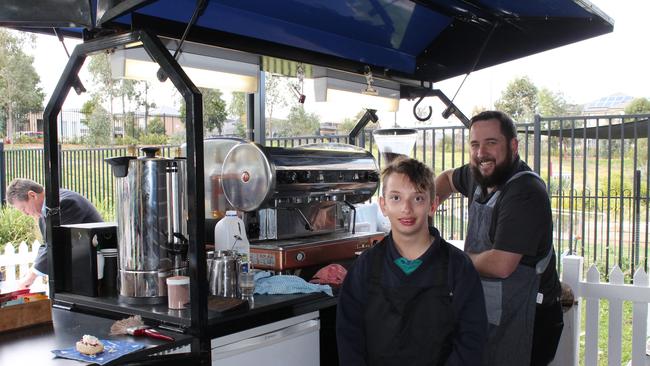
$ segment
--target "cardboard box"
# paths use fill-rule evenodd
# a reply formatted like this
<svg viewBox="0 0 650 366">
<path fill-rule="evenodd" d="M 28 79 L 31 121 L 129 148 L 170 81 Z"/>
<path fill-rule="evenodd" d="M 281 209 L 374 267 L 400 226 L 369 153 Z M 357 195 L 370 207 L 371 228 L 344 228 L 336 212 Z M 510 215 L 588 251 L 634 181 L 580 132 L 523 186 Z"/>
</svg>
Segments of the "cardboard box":
<svg viewBox="0 0 650 366">
<path fill-rule="evenodd" d="M 45 300 L 35 301 L 17 305 L 0 308 L 0 332 L 3 332 L 31 326 L 44 323 L 52 323 L 51 300 Z"/>
</svg>

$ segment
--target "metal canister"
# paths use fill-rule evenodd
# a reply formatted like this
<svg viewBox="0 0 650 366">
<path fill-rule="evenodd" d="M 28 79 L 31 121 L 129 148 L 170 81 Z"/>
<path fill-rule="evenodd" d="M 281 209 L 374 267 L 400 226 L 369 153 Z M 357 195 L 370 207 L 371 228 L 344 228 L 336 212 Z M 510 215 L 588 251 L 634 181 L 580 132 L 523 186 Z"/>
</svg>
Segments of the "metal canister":
<svg viewBox="0 0 650 366">
<path fill-rule="evenodd" d="M 212 269 L 210 276 L 209 287 L 211 295 L 226 297 L 231 297 L 235 298 L 239 296 L 238 275 L 240 258 L 234 251 L 217 251 L 213 260 Z"/>
<path fill-rule="evenodd" d="M 105 159 L 112 166 L 116 181 L 117 213 L 119 265 L 119 299 L 124 302 L 136 304 L 153 304 L 166 302 L 166 277 L 187 274 L 187 264 L 188 236 L 187 229 L 187 199 L 185 171 L 186 161 L 183 157 L 174 159 L 155 157 L 159 148 L 143 148 L 144 156 L 137 158 L 128 156 Z"/>
</svg>

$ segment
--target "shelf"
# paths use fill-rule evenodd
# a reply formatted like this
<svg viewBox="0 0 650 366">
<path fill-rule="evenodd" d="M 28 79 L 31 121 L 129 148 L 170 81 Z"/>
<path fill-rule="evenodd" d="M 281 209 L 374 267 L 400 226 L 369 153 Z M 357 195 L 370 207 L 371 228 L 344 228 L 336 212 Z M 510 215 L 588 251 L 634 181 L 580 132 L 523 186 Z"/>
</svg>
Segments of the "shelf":
<svg viewBox="0 0 650 366">
<path fill-rule="evenodd" d="M 336 298 L 320 293 L 310 294 L 272 295 L 255 295 L 252 307 L 220 313 L 215 311 L 208 311 L 208 333 L 211 338 L 228 334 L 302 314 L 336 305 Z M 145 319 L 183 330 L 190 327 L 190 310 L 169 310 L 165 304 L 159 305 L 136 305 L 120 303 L 116 297 L 91 297 L 66 293 L 57 293 L 55 303 L 91 313 L 95 313 L 111 317 L 116 319 L 133 315 L 139 315 Z"/>
</svg>

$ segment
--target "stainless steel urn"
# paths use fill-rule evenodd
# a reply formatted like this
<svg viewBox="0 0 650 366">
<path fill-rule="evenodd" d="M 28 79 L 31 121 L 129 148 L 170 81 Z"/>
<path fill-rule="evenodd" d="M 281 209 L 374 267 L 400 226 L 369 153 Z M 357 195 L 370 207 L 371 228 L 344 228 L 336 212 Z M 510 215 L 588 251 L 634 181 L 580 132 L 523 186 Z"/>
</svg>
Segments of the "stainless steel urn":
<svg viewBox="0 0 650 366">
<path fill-rule="evenodd" d="M 123 302 L 135 304 L 156 304 L 166 302 L 166 277 L 187 274 L 187 252 L 188 246 L 187 221 L 186 158 L 160 158 L 155 156 L 159 148 L 143 148 L 144 156 L 138 158 L 131 156 L 109 158 L 105 160 L 113 167 L 113 173 L 116 178 L 116 208 L 119 260 L 119 299 Z"/>
</svg>

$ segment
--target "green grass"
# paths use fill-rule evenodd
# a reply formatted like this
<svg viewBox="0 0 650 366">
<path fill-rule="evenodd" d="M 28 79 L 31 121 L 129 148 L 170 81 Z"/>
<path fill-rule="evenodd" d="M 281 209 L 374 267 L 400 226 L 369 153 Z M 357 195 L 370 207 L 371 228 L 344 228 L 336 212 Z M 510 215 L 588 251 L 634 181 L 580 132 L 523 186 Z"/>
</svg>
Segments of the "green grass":
<svg viewBox="0 0 650 366">
<path fill-rule="evenodd" d="M 608 356 L 608 341 L 609 319 L 609 301 L 600 300 L 599 327 L 599 337 L 598 346 L 599 350 L 598 361 L 598 366 L 613 366 L 608 364 L 607 358 Z M 632 344 L 632 302 L 626 300 L 623 304 L 623 321 L 621 346 L 622 352 L 622 365 L 626 365 L 631 360 Z M 580 365 L 584 365 L 585 339 L 585 327 L 586 313 L 585 308 L 586 300 L 581 301 L 581 322 L 580 353 Z"/>
</svg>

